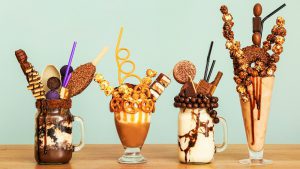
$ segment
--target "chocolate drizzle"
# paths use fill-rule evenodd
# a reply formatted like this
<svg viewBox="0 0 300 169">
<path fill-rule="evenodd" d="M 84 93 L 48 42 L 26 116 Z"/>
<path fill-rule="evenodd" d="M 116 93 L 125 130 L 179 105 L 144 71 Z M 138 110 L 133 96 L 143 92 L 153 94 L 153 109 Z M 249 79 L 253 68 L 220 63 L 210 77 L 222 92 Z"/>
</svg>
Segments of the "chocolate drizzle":
<svg viewBox="0 0 300 169">
<path fill-rule="evenodd" d="M 209 131 L 212 131 L 213 129 L 213 127 L 208 127 L 209 122 L 207 119 L 207 122 L 201 122 L 200 119 L 200 111 L 199 113 L 195 113 L 194 110 L 196 109 L 193 109 L 191 113 L 192 117 L 191 117 L 195 122 L 195 128 L 192 129 L 187 133 L 183 135 L 178 135 L 178 145 L 180 149 L 181 152 L 182 150 L 185 154 L 185 160 L 186 164 L 188 162 L 187 157 L 187 155 L 190 151 L 192 147 L 194 147 L 197 141 L 198 133 L 202 134 L 206 137 L 210 136 L 209 135 Z M 179 140 L 181 139 L 184 138 L 184 142 L 186 142 L 188 138 L 188 145 L 184 150 L 181 146 L 181 144 Z M 201 128 L 199 127 L 203 127 L 204 129 L 204 131 L 199 129 Z M 183 113 L 184 113 L 186 109 L 184 109 Z"/>
<path fill-rule="evenodd" d="M 251 113 L 251 128 L 252 140 L 251 145 L 254 145 L 255 143 L 254 125 L 254 112 L 255 106 L 258 112 L 257 120 L 260 120 L 261 110 L 261 104 L 262 86 L 262 78 L 260 77 L 251 77 L 252 85 L 252 97 L 249 89 L 247 89 L 247 93 L 249 97 L 250 100 L 249 101 Z"/>
</svg>

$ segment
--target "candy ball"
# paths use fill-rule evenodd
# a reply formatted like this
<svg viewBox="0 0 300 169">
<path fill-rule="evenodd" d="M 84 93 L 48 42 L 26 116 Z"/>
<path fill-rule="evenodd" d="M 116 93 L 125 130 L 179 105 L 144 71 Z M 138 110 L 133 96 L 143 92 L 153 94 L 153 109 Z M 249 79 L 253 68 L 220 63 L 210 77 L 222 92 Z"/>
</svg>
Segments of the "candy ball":
<svg viewBox="0 0 300 169">
<path fill-rule="evenodd" d="M 51 100 L 56 100 L 60 98 L 60 97 L 59 93 L 55 90 L 51 90 L 47 92 L 46 95 L 46 99 Z"/>
<path fill-rule="evenodd" d="M 56 90 L 60 87 L 61 83 L 59 78 L 55 77 L 52 77 L 48 79 L 47 82 L 47 87 L 51 90 Z"/>
<path fill-rule="evenodd" d="M 66 74 L 67 69 L 68 65 L 65 65 L 61 67 L 60 72 L 61 76 L 65 76 Z M 70 66 L 69 71 L 69 73 L 73 72 L 73 70 L 72 66 Z"/>
</svg>

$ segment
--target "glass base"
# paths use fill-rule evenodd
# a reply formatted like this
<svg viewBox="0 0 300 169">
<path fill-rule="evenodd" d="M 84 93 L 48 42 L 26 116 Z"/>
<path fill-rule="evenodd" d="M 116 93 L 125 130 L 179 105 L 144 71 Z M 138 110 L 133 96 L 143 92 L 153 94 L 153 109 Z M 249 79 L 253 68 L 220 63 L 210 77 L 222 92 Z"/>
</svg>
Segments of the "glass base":
<svg viewBox="0 0 300 169">
<path fill-rule="evenodd" d="M 118 159 L 118 162 L 124 164 L 134 164 L 145 163 L 146 161 L 146 159 L 142 156 L 140 152 L 140 148 L 126 148 L 125 151 L 124 155 Z"/>
<path fill-rule="evenodd" d="M 260 159 L 243 159 L 238 161 L 240 162 L 238 163 L 245 165 L 263 165 L 272 164 L 272 160 Z"/>
<path fill-rule="evenodd" d="M 246 159 L 239 160 L 239 163 L 245 165 L 263 165 L 272 164 L 272 160 L 269 160 L 263 159 L 263 150 L 262 150 L 258 152 L 252 151 L 249 149 L 248 148 L 249 153 L 249 157 L 250 158 Z"/>
</svg>

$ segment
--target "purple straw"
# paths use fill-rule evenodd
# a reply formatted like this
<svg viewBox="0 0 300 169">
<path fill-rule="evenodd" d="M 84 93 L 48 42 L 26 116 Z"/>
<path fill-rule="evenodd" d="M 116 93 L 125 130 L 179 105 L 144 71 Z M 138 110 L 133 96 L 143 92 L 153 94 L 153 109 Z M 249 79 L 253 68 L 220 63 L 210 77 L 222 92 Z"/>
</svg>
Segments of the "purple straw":
<svg viewBox="0 0 300 169">
<path fill-rule="evenodd" d="M 71 78 L 72 74 L 73 73 L 69 73 L 65 83 L 63 87 L 65 87 L 66 88 Z"/>
<path fill-rule="evenodd" d="M 75 50 L 77 43 L 78 42 L 74 41 L 71 53 L 70 55 L 68 64 L 65 76 L 63 82 L 63 86 L 65 86 L 67 78 L 69 74 L 69 70 L 72 62 Z"/>
</svg>

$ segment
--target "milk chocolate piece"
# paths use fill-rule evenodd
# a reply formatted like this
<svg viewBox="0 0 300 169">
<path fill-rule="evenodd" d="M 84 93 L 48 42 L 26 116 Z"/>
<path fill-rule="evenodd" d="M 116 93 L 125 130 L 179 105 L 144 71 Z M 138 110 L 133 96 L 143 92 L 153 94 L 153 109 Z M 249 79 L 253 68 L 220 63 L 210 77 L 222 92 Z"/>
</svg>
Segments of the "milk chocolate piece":
<svg viewBox="0 0 300 169">
<path fill-rule="evenodd" d="M 191 62 L 186 60 L 184 60 L 179 62 L 174 66 L 173 73 L 174 78 L 178 83 L 183 84 L 184 84 L 189 81 L 189 77 L 188 79 L 189 75 L 192 79 L 193 80 L 196 74 L 196 69 L 195 65 Z"/>
<path fill-rule="evenodd" d="M 170 84 L 171 80 L 169 77 L 162 73 L 160 73 L 156 80 L 157 81 L 165 87 L 165 88 Z"/>
<path fill-rule="evenodd" d="M 262 31 L 261 17 L 253 17 L 253 33 L 257 32 L 261 33 Z"/>
<path fill-rule="evenodd" d="M 188 97 L 197 97 L 197 91 L 194 84 L 193 79 L 192 81 L 191 77 L 189 77 L 190 79 L 187 83 L 186 82 L 184 86 L 185 96 Z"/>
<path fill-rule="evenodd" d="M 206 95 L 210 93 L 212 86 L 211 84 L 204 80 L 201 80 L 198 84 L 196 89 L 197 91 L 197 93 L 202 93 L 200 94 Z"/>
</svg>

